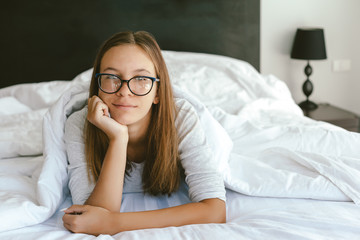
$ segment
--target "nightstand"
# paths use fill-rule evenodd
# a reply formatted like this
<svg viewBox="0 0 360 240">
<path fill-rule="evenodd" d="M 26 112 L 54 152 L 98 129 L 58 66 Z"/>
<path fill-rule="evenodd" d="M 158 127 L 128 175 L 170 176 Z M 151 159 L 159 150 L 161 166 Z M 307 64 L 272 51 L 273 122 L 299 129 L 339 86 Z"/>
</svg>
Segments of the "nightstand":
<svg viewBox="0 0 360 240">
<path fill-rule="evenodd" d="M 324 121 L 354 132 L 360 132 L 360 125 L 359 116 L 353 113 L 337 107 L 333 106 L 329 104 L 318 104 L 318 108 L 314 110 L 310 111 L 304 111 L 305 116 L 309 117 L 315 120 Z"/>
</svg>

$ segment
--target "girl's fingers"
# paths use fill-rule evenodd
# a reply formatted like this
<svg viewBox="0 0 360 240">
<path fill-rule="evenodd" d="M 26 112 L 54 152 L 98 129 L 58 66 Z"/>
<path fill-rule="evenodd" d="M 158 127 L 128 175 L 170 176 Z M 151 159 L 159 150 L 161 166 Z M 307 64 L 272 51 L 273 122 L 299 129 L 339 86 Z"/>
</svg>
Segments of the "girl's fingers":
<svg viewBox="0 0 360 240">
<path fill-rule="evenodd" d="M 105 105 L 105 104 L 102 100 L 102 99 L 95 95 L 93 96 L 92 97 L 88 99 L 88 105 L 92 107 L 93 108 L 97 106 L 97 104 L 99 104 L 100 103 Z"/>
<path fill-rule="evenodd" d="M 109 109 L 108 108 L 104 108 L 103 111 L 104 116 L 109 116 Z"/>
<path fill-rule="evenodd" d="M 71 225 L 65 222 L 63 222 L 63 225 L 66 229 L 71 230 Z"/>
<path fill-rule="evenodd" d="M 89 107 L 90 105 L 91 110 L 95 110 L 98 105 L 98 103 L 103 103 L 103 102 L 98 96 L 94 95 L 93 97 L 89 98 L 88 105 Z"/>
<path fill-rule="evenodd" d="M 82 205 L 72 205 L 72 206 L 66 209 L 65 208 L 63 212 L 67 214 L 80 214 L 86 211 L 86 206 Z"/>
<path fill-rule="evenodd" d="M 97 96 L 92 96 L 94 97 L 89 98 L 88 103 L 88 120 L 94 124 L 97 125 L 97 124 L 102 116 L 109 116 L 109 109 L 107 105 Z"/>
</svg>

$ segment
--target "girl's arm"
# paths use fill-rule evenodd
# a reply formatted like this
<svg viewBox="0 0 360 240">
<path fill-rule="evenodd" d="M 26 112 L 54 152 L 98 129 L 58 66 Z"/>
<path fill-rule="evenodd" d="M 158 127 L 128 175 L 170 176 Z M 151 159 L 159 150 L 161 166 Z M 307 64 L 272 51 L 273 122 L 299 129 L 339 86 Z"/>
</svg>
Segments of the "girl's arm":
<svg viewBox="0 0 360 240">
<path fill-rule="evenodd" d="M 89 99 L 88 110 L 88 115 L 87 117 L 89 121 L 100 129 L 105 132 L 109 139 L 109 144 L 102 166 L 95 188 L 88 199 L 85 204 L 102 207 L 111 211 L 120 211 L 122 196 L 126 160 L 128 137 L 128 131 L 127 127 L 118 123 L 109 117 L 108 107 L 98 96 L 94 96 Z"/>
<path fill-rule="evenodd" d="M 219 199 L 206 199 L 200 202 L 194 203 L 190 203 L 174 207 L 150 211 L 124 213 L 112 212 L 102 208 L 85 205 L 86 206 L 75 205 L 66 210 L 63 219 L 65 228 L 73 232 L 80 233 L 84 233 L 96 235 L 103 234 L 110 234 L 112 235 L 119 232 L 139 229 L 175 226 L 179 226 L 191 224 L 212 223 L 225 223 L 226 219 L 226 209 L 225 202 Z"/>
<path fill-rule="evenodd" d="M 100 174 L 94 189 L 87 201 L 84 203 L 89 205 L 102 207 L 111 211 L 120 211 L 123 188 L 124 176 L 125 173 L 126 155 L 127 146 L 120 140 L 114 140 L 110 142 L 103 163 Z"/>
</svg>

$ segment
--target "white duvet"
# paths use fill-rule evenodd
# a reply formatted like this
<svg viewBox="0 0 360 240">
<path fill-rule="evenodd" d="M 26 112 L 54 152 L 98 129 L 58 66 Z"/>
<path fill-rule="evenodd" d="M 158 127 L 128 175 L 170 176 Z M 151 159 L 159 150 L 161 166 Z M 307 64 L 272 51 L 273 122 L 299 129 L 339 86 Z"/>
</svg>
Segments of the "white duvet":
<svg viewBox="0 0 360 240">
<path fill-rule="evenodd" d="M 326 123 L 314 121 L 303 116 L 301 111 L 292 99 L 289 91 L 285 84 L 273 76 L 263 76 L 245 62 L 225 57 L 203 54 L 171 52 L 165 50 L 164 54 L 174 87 L 175 96 L 185 98 L 195 106 L 205 129 L 210 144 L 213 148 L 227 188 L 251 196 L 293 198 L 308 198 L 324 200 L 360 202 L 360 134 L 350 132 Z M 91 70 L 81 74 L 71 81 L 55 81 L 44 83 L 19 85 L 0 89 L 0 232 L 38 224 L 50 218 L 68 196 L 66 167 L 67 163 L 63 139 L 64 123 L 71 112 L 82 107 L 87 99 L 87 93 Z M 139 236 L 146 231 L 139 231 Z"/>
</svg>

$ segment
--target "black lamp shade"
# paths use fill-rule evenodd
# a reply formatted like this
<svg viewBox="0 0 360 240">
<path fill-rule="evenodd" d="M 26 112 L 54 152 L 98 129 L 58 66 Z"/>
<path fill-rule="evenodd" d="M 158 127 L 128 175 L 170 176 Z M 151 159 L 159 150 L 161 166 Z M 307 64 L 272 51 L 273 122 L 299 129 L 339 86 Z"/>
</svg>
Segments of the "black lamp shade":
<svg viewBox="0 0 360 240">
<path fill-rule="evenodd" d="M 324 37 L 324 33 L 323 29 L 317 28 L 298 28 L 295 37 L 291 54 L 291 58 L 296 59 L 313 60 L 317 60 L 326 59 L 327 57 Z"/>
</svg>

